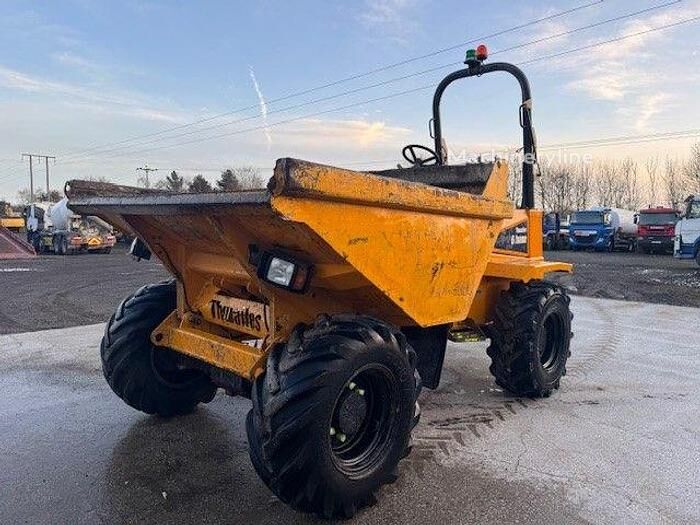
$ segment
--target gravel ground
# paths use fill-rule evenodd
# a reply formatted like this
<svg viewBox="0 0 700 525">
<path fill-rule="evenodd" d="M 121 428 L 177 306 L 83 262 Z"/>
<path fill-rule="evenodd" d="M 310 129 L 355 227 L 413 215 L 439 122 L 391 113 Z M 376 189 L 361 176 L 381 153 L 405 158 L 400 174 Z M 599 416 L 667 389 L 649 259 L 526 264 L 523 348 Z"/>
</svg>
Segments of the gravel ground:
<svg viewBox="0 0 700 525">
<path fill-rule="evenodd" d="M 124 246 L 120 246 L 109 255 L 88 254 L 64 257 L 47 255 L 28 260 L 0 261 L 0 289 L 2 293 L 0 304 L 0 334 L 14 333 L 82 325 L 106 321 L 122 299 L 143 285 L 165 279 L 168 275 L 157 261 L 135 261 L 126 254 Z M 546 257 L 575 263 L 575 274 L 558 280 L 576 289 L 575 293 L 586 296 L 696 307 L 700 306 L 700 268 L 691 261 L 678 261 L 669 256 L 642 255 L 625 253 L 593 253 L 561 251 L 548 253 Z"/>
<path fill-rule="evenodd" d="M 440 388 L 421 394 L 422 419 L 414 434 L 414 451 L 401 463 L 399 481 L 380 490 L 378 505 L 364 510 L 346 524 L 575 524 L 700 524 L 700 433 L 700 360 L 694 338 L 700 319 L 700 309 L 575 297 L 572 351 L 560 389 L 546 400 L 517 399 L 502 392 L 490 377 L 484 343 L 449 344 Z M 250 464 L 244 423 L 251 401 L 220 395 L 191 415 L 169 419 L 147 416 L 130 408 L 113 394 L 102 377 L 98 349 L 103 325 L 0 336 L 0 521 L 4 524 L 176 524 L 189 523 L 330 524 L 293 511 L 278 501 L 259 479 Z M 649 323 L 648 319 L 664 319 L 663 323 Z"/>
<path fill-rule="evenodd" d="M 547 259 L 570 262 L 575 265 L 573 276 L 567 276 L 556 280 L 574 287 L 573 293 L 584 296 L 684 306 L 700 307 L 700 269 L 694 261 L 678 260 L 669 255 L 649 255 L 617 252 L 612 253 L 558 251 L 545 253 Z"/>
<path fill-rule="evenodd" d="M 43 255 L 33 259 L 0 261 L 0 292 L 2 296 L 0 303 L 0 334 L 23 332 L 83 325 L 106 321 L 122 299 L 143 285 L 164 279 L 169 275 L 157 261 L 136 261 L 127 255 L 125 247 L 120 245 L 110 254 L 84 254 L 72 256 Z"/>
</svg>

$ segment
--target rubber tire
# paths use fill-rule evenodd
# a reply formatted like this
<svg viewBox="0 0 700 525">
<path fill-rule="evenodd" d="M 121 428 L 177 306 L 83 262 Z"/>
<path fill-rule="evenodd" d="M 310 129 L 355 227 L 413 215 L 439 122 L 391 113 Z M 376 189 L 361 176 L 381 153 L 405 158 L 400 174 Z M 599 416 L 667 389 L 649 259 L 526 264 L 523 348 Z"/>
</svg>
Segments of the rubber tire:
<svg viewBox="0 0 700 525">
<path fill-rule="evenodd" d="M 154 347 L 150 340 L 150 333 L 176 308 L 176 295 L 175 280 L 144 286 L 121 303 L 107 324 L 101 344 L 102 370 L 108 384 L 117 395 L 130 406 L 142 412 L 167 417 L 191 413 L 198 403 L 212 401 L 217 388 L 203 372 L 189 372 L 188 380 L 184 383 L 170 382 L 162 378 L 154 364 L 154 352 L 160 352 L 158 359 L 167 359 L 170 350 Z"/>
<path fill-rule="evenodd" d="M 61 250 L 60 237 L 56 236 L 54 236 L 52 241 L 53 249 L 53 254 L 56 255 L 61 255 Z"/>
<path fill-rule="evenodd" d="M 399 461 L 410 453 L 410 435 L 421 414 L 416 400 L 421 387 L 420 379 L 415 371 L 416 355 L 401 332 L 389 325 L 365 316 L 339 315 L 320 319 L 314 326 L 273 350 L 265 373 L 255 380 L 252 395 L 253 405 L 246 422 L 251 461 L 262 480 L 279 499 L 298 511 L 312 513 L 327 519 L 352 517 L 359 509 L 376 502 L 375 492 L 383 485 L 397 480 Z M 335 466 L 329 444 L 329 422 L 337 396 L 358 369 L 367 363 L 381 363 L 391 369 L 400 386 L 394 431 L 377 465 L 366 475 L 351 479 Z"/>
<path fill-rule="evenodd" d="M 60 243 L 60 249 L 61 255 L 68 255 L 72 253 L 69 249 L 68 243 L 68 239 L 65 237 L 61 237 Z"/>
<path fill-rule="evenodd" d="M 566 374 L 566 361 L 571 354 L 570 347 L 572 314 L 569 307 L 571 300 L 562 288 L 550 283 L 536 281 L 529 283 L 513 282 L 508 290 L 503 292 L 496 307 L 495 321 L 486 328 L 492 341 L 486 352 L 492 360 L 490 370 L 498 385 L 516 395 L 530 397 L 548 397 L 554 389 L 559 388 L 561 377 Z M 542 364 L 540 358 L 542 343 L 540 337 L 544 321 L 550 315 L 560 316 L 561 331 L 566 335 L 553 365 L 546 370 Z"/>
</svg>

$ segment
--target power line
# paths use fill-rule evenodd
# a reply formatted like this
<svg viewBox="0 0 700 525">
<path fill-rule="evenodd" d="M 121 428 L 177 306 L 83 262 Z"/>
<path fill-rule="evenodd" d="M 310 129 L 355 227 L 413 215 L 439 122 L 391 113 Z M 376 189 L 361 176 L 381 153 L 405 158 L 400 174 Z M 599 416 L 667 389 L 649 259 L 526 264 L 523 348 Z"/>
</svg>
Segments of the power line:
<svg viewBox="0 0 700 525">
<path fill-rule="evenodd" d="M 620 145 L 628 145 L 670 140 L 679 140 L 700 137 L 700 129 L 681 130 L 648 134 L 629 135 L 560 143 L 540 145 L 537 151 L 546 151 L 560 149 L 575 149 L 591 147 L 602 147 Z M 340 166 L 367 166 L 377 164 L 387 164 L 395 162 L 398 158 L 387 158 L 348 162 L 324 161 L 328 163 L 334 163 Z M 221 167 L 171 167 L 164 171 L 174 171 L 211 172 L 222 171 L 227 163 L 223 162 Z M 273 166 L 250 166 L 256 169 L 263 170 L 272 170 Z M 518 150 L 514 146 L 512 150 Z"/>
<path fill-rule="evenodd" d="M 283 125 L 306 119 L 344 110 L 417 92 L 433 88 L 433 84 L 401 91 L 380 97 L 361 101 L 284 120 L 243 129 L 195 139 L 138 150 L 128 153 L 132 155 L 141 154 L 158 150 L 208 141 L 272 127 Z M 700 15 L 660 26 L 614 38 L 552 54 L 516 63 L 522 65 L 579 52 L 608 44 L 675 27 L 700 20 Z"/>
<path fill-rule="evenodd" d="M 574 149 L 599 146 L 601 147 L 619 145 L 625 145 L 670 140 L 676 140 L 700 137 L 700 129 L 690 129 L 667 132 L 662 132 L 647 134 L 630 135 L 586 140 L 571 142 L 566 142 L 542 145 L 538 147 L 538 151 L 548 151 L 560 149 Z M 388 158 L 365 161 L 354 163 L 358 165 L 387 164 L 395 161 L 396 158 Z M 506 150 L 516 152 L 519 148 L 515 146 Z"/>
<path fill-rule="evenodd" d="M 700 136 L 700 129 L 691 129 L 669 132 L 664 132 L 648 134 L 632 135 L 613 137 L 609 137 L 601 139 L 594 139 L 582 141 L 563 143 L 548 145 L 538 149 L 542 150 L 565 149 L 575 149 L 593 147 L 602 147 L 606 146 L 635 144 L 659 141 L 693 138 Z"/>
<path fill-rule="evenodd" d="M 685 19 L 654 28 L 611 39 L 602 43 L 606 44 L 612 43 L 654 32 L 675 27 L 700 20 L 700 16 L 697 16 Z M 540 57 L 521 62 L 520 65 L 530 64 L 541 60 L 544 58 L 556 58 L 571 53 L 586 50 L 593 48 L 598 47 L 601 43 L 596 43 L 583 46 L 563 52 L 550 55 L 546 57 Z"/>
<path fill-rule="evenodd" d="M 360 101 L 355 103 L 276 122 L 265 126 L 257 126 L 223 134 L 208 137 L 204 137 L 189 141 L 166 145 L 134 152 L 130 153 L 134 155 L 146 151 L 150 151 L 178 146 L 220 138 L 261 129 L 265 127 L 270 127 L 287 124 L 292 122 L 314 117 L 319 115 L 351 108 L 416 92 L 434 87 L 430 85 L 399 92 L 385 96 L 367 100 Z M 518 64 L 520 65 L 590 49 L 611 43 L 674 27 L 699 20 L 700 16 L 696 16 L 660 26 L 622 36 L 583 46 L 521 62 Z"/>
<path fill-rule="evenodd" d="M 36 157 L 40 159 L 42 158 L 45 160 L 46 176 L 46 194 L 48 197 L 50 193 L 49 180 L 49 159 L 53 159 L 55 161 L 56 156 L 50 156 L 38 154 L 28 153 L 22 153 L 22 159 L 27 158 L 29 159 L 30 190 L 30 196 L 32 203 L 34 200 L 34 185 L 33 162 L 33 158 Z"/>
<path fill-rule="evenodd" d="M 375 74 L 393 69 L 410 63 L 429 58 L 457 49 L 469 44 L 496 37 L 561 17 L 603 3 L 604 0 L 596 0 L 556 13 L 486 35 L 464 42 L 436 50 L 426 54 L 414 57 L 339 79 L 331 82 L 281 96 L 267 101 L 268 105 L 295 98 Z M 259 108 L 258 103 L 221 113 L 192 122 L 171 127 L 155 132 L 135 136 L 116 142 L 88 147 L 87 149 L 65 154 L 64 157 L 84 154 L 95 149 L 101 149 L 105 147 L 118 145 L 149 137 L 155 136 L 204 123 L 237 113 Z"/>
<path fill-rule="evenodd" d="M 423 75 L 463 64 L 459 61 L 438 66 L 353 89 L 289 106 L 268 111 L 266 115 L 285 112 L 343 97 Z M 674 0 L 669 2 L 653 6 L 558 33 L 499 50 L 491 52 L 491 56 L 541 43 L 596 27 L 626 19 L 677 4 L 682 0 Z M 244 122 L 261 118 L 261 113 L 234 120 L 165 137 L 160 137 L 126 146 L 106 149 L 98 148 L 102 150 L 83 157 L 105 154 L 140 146 L 144 146 L 195 134 L 222 128 Z"/>
<path fill-rule="evenodd" d="M 145 174 L 145 185 L 144 183 L 145 188 L 149 188 L 150 187 L 149 176 L 150 172 L 158 171 L 158 168 L 152 168 L 147 165 L 147 164 L 142 167 L 138 167 L 137 166 L 136 171 L 143 171 Z"/>
</svg>

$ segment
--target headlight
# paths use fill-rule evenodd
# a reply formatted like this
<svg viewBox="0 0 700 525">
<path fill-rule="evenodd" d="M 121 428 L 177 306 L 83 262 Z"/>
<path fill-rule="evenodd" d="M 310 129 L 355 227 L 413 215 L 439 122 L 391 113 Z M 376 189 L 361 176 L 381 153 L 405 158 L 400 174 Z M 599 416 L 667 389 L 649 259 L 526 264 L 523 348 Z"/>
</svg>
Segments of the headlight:
<svg viewBox="0 0 700 525">
<path fill-rule="evenodd" d="M 310 266 L 295 260 L 279 255 L 268 253 L 264 253 L 260 260 L 258 275 L 267 281 L 278 286 L 286 288 L 293 291 L 300 292 L 305 290 L 310 274 Z"/>
<path fill-rule="evenodd" d="M 294 263 L 276 257 L 272 257 L 269 264 L 266 275 L 267 280 L 281 286 L 288 287 L 290 284 L 294 273 L 295 267 Z"/>
</svg>

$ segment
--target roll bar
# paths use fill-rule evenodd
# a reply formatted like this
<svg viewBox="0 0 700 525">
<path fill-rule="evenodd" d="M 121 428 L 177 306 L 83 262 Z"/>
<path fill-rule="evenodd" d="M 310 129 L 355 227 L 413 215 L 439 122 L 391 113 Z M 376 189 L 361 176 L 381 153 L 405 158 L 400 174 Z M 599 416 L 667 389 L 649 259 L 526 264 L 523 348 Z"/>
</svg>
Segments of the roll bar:
<svg viewBox="0 0 700 525">
<path fill-rule="evenodd" d="M 433 100 L 433 118 L 435 149 L 437 153 L 437 163 L 443 166 L 446 160 L 443 155 L 442 146 L 442 135 L 440 113 L 440 102 L 445 89 L 453 82 L 459 79 L 475 76 L 480 76 L 492 72 L 501 71 L 509 73 L 517 79 L 521 88 L 522 100 L 520 107 L 520 125 L 523 131 L 523 159 L 522 172 L 523 176 L 522 185 L 522 202 L 520 207 L 525 209 L 534 208 L 534 165 L 537 161 L 536 152 L 535 134 L 532 124 L 532 102 L 529 81 L 521 69 L 510 63 L 499 63 L 483 64 L 478 60 L 467 60 L 468 67 L 462 70 L 456 71 L 445 77 L 438 86 L 435 92 Z"/>
</svg>

